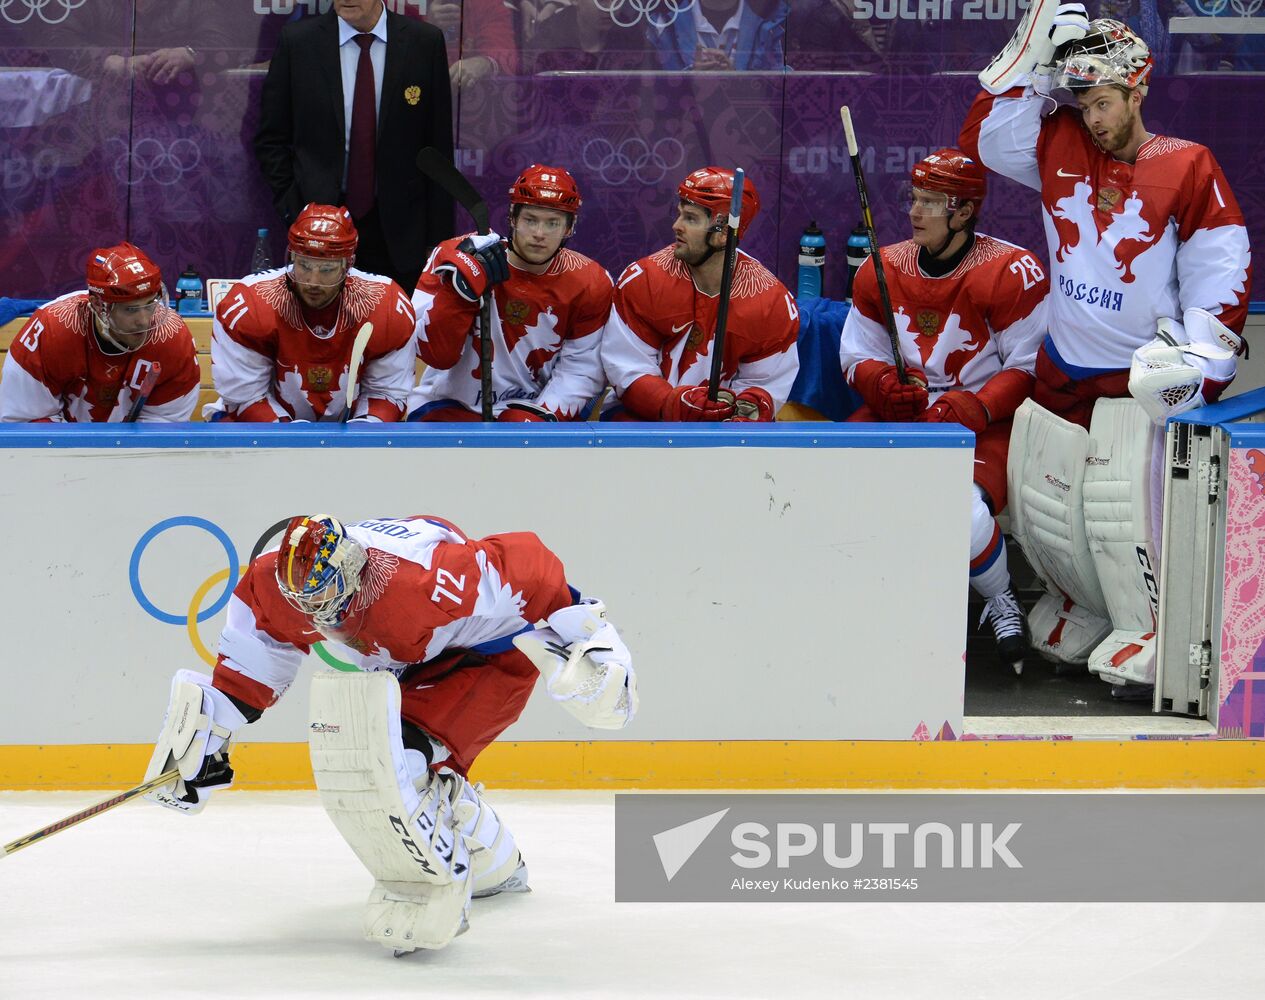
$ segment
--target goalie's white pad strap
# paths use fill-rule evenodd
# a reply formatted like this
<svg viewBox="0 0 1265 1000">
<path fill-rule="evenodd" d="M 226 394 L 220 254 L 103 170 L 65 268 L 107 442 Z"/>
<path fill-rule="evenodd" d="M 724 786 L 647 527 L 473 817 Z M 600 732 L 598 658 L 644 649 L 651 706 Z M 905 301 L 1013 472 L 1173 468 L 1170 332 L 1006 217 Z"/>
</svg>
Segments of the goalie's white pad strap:
<svg viewBox="0 0 1265 1000">
<path fill-rule="evenodd" d="M 1153 684 L 1155 679 L 1156 647 L 1156 635 L 1153 631 L 1144 633 L 1136 630 L 1116 629 L 1095 649 L 1089 659 L 1088 669 L 1098 674 L 1105 680 L 1115 684 L 1130 682 L 1142 684 Z"/>
<path fill-rule="evenodd" d="M 1113 628 L 1146 632 L 1155 630 L 1158 615 L 1159 567 L 1151 525 L 1151 473 L 1154 456 L 1154 436 L 1164 432 L 1153 425 L 1140 405 L 1133 399 L 1100 399 L 1095 405 L 1091 422 L 1091 454 L 1087 462 L 1084 486 L 1086 531 Z"/>
<path fill-rule="evenodd" d="M 461 833 L 470 851 L 474 896 L 499 886 L 513 875 L 521 863 L 521 857 L 513 835 L 481 793 L 481 787 L 465 782 L 456 810 Z"/>
<path fill-rule="evenodd" d="M 1111 623 L 1105 618 L 1097 616 L 1060 594 L 1045 593 L 1040 597 L 1028 616 L 1032 647 L 1048 659 L 1073 664 L 1085 664 L 1091 654 L 1111 631 Z"/>
<path fill-rule="evenodd" d="M 1026 557 L 1051 592 L 1060 592 L 1093 615 L 1106 618 L 1107 609 L 1085 532 L 1082 492 L 1089 435 L 1085 429 L 1054 415 L 1030 399 L 1019 406 L 1014 418 L 1009 450 L 1008 471 L 1012 534 L 1019 540 Z"/>
<path fill-rule="evenodd" d="M 1032 0 L 1028 8 L 1007 45 L 978 76 L 981 86 L 992 94 L 1001 94 L 1017 84 L 1037 67 L 1046 64 L 1053 58 L 1056 47 L 1049 36 L 1058 7 L 1058 0 Z"/>
</svg>

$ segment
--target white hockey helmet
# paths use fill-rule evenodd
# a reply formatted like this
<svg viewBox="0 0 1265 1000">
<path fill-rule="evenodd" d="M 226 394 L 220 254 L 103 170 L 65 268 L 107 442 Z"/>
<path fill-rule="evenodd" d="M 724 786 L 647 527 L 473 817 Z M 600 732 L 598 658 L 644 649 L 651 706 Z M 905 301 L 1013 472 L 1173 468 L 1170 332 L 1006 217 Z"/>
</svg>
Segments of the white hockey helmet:
<svg viewBox="0 0 1265 1000">
<path fill-rule="evenodd" d="M 1069 43 L 1062 55 L 1054 87 L 1071 90 L 1086 89 L 1097 86 L 1114 85 L 1132 89 L 1141 88 L 1143 94 L 1155 63 L 1147 43 L 1122 21 L 1100 17 L 1090 22 L 1089 31 L 1081 38 Z"/>
</svg>

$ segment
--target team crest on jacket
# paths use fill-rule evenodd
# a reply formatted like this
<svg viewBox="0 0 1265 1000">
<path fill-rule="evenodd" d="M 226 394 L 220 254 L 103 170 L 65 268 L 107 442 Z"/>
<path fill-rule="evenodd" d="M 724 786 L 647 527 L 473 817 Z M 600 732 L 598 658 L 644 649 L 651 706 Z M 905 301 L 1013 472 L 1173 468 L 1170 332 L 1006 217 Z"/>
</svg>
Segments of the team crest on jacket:
<svg viewBox="0 0 1265 1000">
<path fill-rule="evenodd" d="M 316 366 L 308 370 L 308 375 L 307 380 L 309 385 L 314 391 L 321 392 L 327 391 L 330 385 L 333 373 L 331 368 L 327 366 Z"/>
<path fill-rule="evenodd" d="M 1098 189 L 1097 196 L 1097 210 L 1104 212 L 1112 212 L 1120 201 L 1122 196 L 1122 192 L 1119 188 L 1111 187 Z"/>
<path fill-rule="evenodd" d="M 404 96 L 407 103 L 411 106 L 415 106 L 420 102 L 421 90 L 419 86 L 413 85 L 406 88 L 404 92 Z"/>
<path fill-rule="evenodd" d="M 697 324 L 692 324 L 687 337 L 686 344 L 687 349 L 692 350 L 696 352 L 703 339 L 703 332 Z"/>
<path fill-rule="evenodd" d="M 120 386 L 115 385 L 113 386 L 101 386 L 99 393 L 99 402 L 106 405 L 113 406 L 117 403 L 120 391 Z"/>
<path fill-rule="evenodd" d="M 505 319 L 507 322 L 519 325 L 525 324 L 530 311 L 529 305 L 521 300 L 514 299 L 509 301 L 505 307 Z"/>
<path fill-rule="evenodd" d="M 924 309 L 916 312 L 915 317 L 915 322 L 923 337 L 934 337 L 938 335 L 941 323 L 941 318 L 935 310 Z"/>
</svg>

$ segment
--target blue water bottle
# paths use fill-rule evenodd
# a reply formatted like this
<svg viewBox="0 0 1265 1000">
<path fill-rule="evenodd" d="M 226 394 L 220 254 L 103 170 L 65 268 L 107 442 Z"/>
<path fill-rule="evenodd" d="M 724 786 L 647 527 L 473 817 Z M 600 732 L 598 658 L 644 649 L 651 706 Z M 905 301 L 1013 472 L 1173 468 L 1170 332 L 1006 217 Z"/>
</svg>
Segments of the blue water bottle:
<svg viewBox="0 0 1265 1000">
<path fill-rule="evenodd" d="M 188 315 L 202 311 L 202 279 L 191 263 L 179 277 L 176 283 L 176 290 L 177 310 L 180 315 Z"/>
<path fill-rule="evenodd" d="M 845 299 L 850 302 L 852 297 L 853 283 L 857 272 L 871 251 L 868 232 L 862 224 L 858 223 L 847 239 L 847 258 L 848 272 Z"/>
<path fill-rule="evenodd" d="M 825 236 L 813 220 L 804 231 L 799 242 L 798 259 L 798 273 L 796 298 L 800 300 L 822 296 L 827 241 Z"/>
</svg>

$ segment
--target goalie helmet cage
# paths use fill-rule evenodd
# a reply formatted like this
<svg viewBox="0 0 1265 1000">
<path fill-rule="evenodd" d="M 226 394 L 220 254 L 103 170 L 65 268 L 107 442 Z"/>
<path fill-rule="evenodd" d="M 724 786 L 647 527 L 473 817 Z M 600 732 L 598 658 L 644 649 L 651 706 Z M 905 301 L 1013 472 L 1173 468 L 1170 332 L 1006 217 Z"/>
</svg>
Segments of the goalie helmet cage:
<svg viewBox="0 0 1265 1000">
<path fill-rule="evenodd" d="M 1234 670 L 1244 683 L 1253 684 L 1251 663 L 1265 636 L 1247 635 L 1238 624 L 1244 601 L 1232 576 L 1240 570 L 1227 562 L 1227 545 L 1231 532 L 1242 532 L 1250 525 L 1235 523 L 1251 505 L 1242 503 L 1247 491 L 1265 491 L 1265 388 L 1197 410 L 1169 422 L 1166 433 L 1165 510 L 1161 551 L 1161 579 L 1155 701 L 1156 711 L 1207 718 L 1222 736 L 1255 736 L 1248 713 L 1249 697 L 1240 711 L 1232 689 L 1221 697 L 1222 675 Z M 1227 662 L 1223 638 L 1227 622 L 1234 628 L 1234 663 Z M 1260 525 L 1256 549 L 1265 554 L 1265 525 Z M 1244 654 L 1248 665 L 1239 670 Z"/>
</svg>

